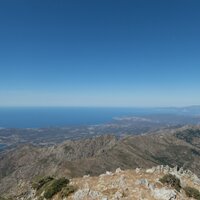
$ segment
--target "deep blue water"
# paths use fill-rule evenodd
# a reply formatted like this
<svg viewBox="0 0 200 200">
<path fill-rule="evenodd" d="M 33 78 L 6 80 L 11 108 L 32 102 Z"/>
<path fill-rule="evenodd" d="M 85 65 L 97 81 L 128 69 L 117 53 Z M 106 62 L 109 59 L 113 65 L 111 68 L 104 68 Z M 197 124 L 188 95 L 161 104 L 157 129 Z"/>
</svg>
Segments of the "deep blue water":
<svg viewBox="0 0 200 200">
<path fill-rule="evenodd" d="M 161 110 L 153 108 L 89 108 L 67 107 L 50 107 L 52 108 L 44 107 L 33 107 L 15 108 L 0 108 L 0 127 L 9 128 L 32 128 L 49 127 L 53 127 L 73 125 L 91 125 L 104 123 L 109 122 L 115 117 L 129 116 L 147 114 L 161 113 L 163 112 L 162 108 Z"/>
<path fill-rule="evenodd" d="M 142 114 L 154 112 L 153 109 L 126 108 L 83 108 L 55 107 L 51 108 L 43 107 L 30 108 L 24 107 L 26 108 L 0 108 L 0 127 L 9 128 L 30 128 L 49 127 L 53 127 L 73 125 L 91 125 L 103 123 L 111 121 L 114 117 L 127 116 L 138 114 Z"/>
</svg>

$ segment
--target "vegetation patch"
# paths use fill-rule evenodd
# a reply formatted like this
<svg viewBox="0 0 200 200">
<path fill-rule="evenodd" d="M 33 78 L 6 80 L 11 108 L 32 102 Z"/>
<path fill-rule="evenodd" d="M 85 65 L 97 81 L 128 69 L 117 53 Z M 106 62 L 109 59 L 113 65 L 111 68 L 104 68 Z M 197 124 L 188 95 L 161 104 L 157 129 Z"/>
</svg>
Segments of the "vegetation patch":
<svg viewBox="0 0 200 200">
<path fill-rule="evenodd" d="M 159 165 L 160 164 L 165 165 L 169 165 L 171 161 L 169 157 L 165 156 L 152 156 L 154 155 L 150 156 L 157 161 Z"/>
<path fill-rule="evenodd" d="M 196 156 L 200 156 L 200 154 L 197 150 L 193 149 L 191 149 L 192 154 Z"/>
<path fill-rule="evenodd" d="M 32 185 L 33 189 L 37 190 L 37 191 L 46 184 L 54 179 L 53 177 L 47 176 L 49 177 L 45 177 L 41 179 L 37 182 L 33 182 Z"/>
<path fill-rule="evenodd" d="M 199 200 L 200 200 L 200 193 L 197 189 L 190 187 L 185 187 L 184 190 L 187 196 L 188 197 L 193 198 Z"/>
<path fill-rule="evenodd" d="M 62 198 L 67 197 L 71 194 L 75 192 L 76 190 L 76 188 L 75 187 L 71 185 L 68 185 L 64 187 L 61 192 L 61 196 Z"/>
<path fill-rule="evenodd" d="M 176 177 L 177 176 L 170 174 L 166 174 L 168 175 L 163 176 L 160 180 L 161 183 L 169 185 L 174 188 L 179 192 L 180 192 L 181 187 L 180 183 L 180 179 Z"/>
<path fill-rule="evenodd" d="M 176 137 L 185 141 L 189 143 L 192 143 L 194 138 L 200 138 L 200 130 L 186 129 L 188 130 L 185 130 L 181 132 L 176 133 Z"/>
<path fill-rule="evenodd" d="M 13 200 L 10 198 L 5 198 L 0 196 L 0 200 Z"/>
<path fill-rule="evenodd" d="M 70 146 L 65 146 L 64 149 L 65 154 L 66 153 L 70 152 L 74 152 L 74 149 Z"/>
<path fill-rule="evenodd" d="M 52 181 L 50 185 L 48 185 L 48 187 L 46 189 L 44 193 L 44 197 L 47 199 L 50 199 L 51 198 L 56 194 L 61 191 L 63 187 L 67 186 L 67 185 L 69 182 L 69 180 L 65 178 L 59 178 L 61 179 L 56 179 Z"/>
<path fill-rule="evenodd" d="M 36 196 L 40 199 L 38 200 L 50 199 L 55 195 L 59 193 L 59 196 L 63 198 L 66 197 L 68 197 L 71 193 L 75 192 L 76 188 L 74 186 L 70 185 L 69 184 L 69 180 L 65 178 L 55 179 L 52 177 L 48 176 L 48 177 L 41 178 L 37 181 L 34 181 L 32 184 L 33 189 L 37 190 L 36 191 Z M 1 199 L 0 197 L 0 200 L 4 200 L 6 199 Z"/>
</svg>

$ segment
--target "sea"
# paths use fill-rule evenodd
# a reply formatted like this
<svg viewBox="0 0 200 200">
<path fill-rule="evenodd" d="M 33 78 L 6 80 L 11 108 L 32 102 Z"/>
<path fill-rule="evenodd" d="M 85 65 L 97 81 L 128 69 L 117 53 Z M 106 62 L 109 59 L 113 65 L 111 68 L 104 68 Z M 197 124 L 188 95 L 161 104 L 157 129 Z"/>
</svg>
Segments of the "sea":
<svg viewBox="0 0 200 200">
<path fill-rule="evenodd" d="M 88 125 L 95 125 L 109 122 L 113 120 L 113 118 L 118 117 L 141 115 L 153 113 L 159 113 L 163 111 L 153 108 L 111 108 L 77 107 L 0 107 L 0 128 L 33 128 L 56 127 L 77 126 Z"/>
</svg>

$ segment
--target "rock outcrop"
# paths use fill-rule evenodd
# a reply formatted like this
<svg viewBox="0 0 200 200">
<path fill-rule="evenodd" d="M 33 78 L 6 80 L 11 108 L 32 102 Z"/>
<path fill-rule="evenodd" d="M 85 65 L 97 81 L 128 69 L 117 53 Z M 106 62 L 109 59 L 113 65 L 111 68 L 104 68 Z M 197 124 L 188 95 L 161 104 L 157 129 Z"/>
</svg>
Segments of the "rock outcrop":
<svg viewBox="0 0 200 200">
<path fill-rule="evenodd" d="M 200 190 L 199 178 L 189 170 L 183 170 L 183 168 L 174 167 L 173 169 L 168 166 L 162 166 L 153 167 L 149 169 L 122 170 L 119 168 L 114 172 L 107 172 L 98 176 L 93 177 L 88 175 L 81 178 L 75 178 L 70 180 L 70 185 L 77 189 L 67 197 L 63 198 L 62 199 L 58 192 L 51 200 L 67 200 L 65 199 L 74 200 L 187 200 L 192 199 L 187 196 L 184 190 L 184 187 L 191 187 Z M 177 191 L 172 185 L 165 184 L 160 181 L 162 177 L 170 174 L 179 179 L 182 185 L 180 191 Z M 43 199 L 43 196 L 35 196 L 36 192 L 32 190 L 27 193 L 28 195 L 27 197 L 23 196 L 16 198 L 19 200 L 38 200 Z"/>
</svg>

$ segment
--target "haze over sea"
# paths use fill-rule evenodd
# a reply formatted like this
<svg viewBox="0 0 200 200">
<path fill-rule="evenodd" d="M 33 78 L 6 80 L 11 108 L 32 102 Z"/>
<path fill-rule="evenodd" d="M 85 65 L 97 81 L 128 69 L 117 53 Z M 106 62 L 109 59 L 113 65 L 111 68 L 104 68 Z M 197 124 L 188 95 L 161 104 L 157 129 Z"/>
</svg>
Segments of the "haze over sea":
<svg viewBox="0 0 200 200">
<path fill-rule="evenodd" d="M 154 108 L 114 108 L 80 107 L 0 107 L 0 128 L 30 128 L 53 127 L 62 127 L 72 125 L 72 126 L 77 125 L 92 125 L 104 123 L 109 122 L 115 117 L 131 116 L 136 115 L 150 114 L 161 113 L 169 111 L 170 110 L 165 110 L 165 111 Z"/>
</svg>

